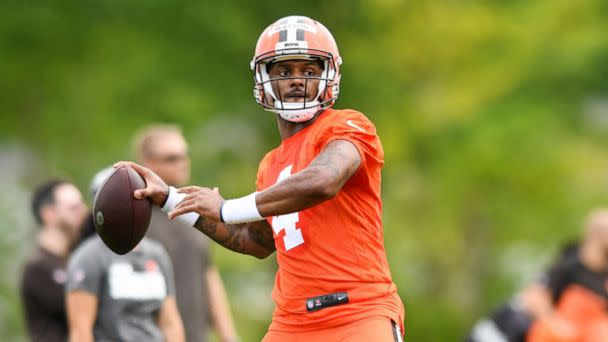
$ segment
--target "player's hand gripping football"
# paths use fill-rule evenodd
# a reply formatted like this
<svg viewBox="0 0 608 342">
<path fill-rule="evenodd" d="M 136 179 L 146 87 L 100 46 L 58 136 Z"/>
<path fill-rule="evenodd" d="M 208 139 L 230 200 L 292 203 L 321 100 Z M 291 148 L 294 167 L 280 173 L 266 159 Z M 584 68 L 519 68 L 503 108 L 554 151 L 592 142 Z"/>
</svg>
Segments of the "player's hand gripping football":
<svg viewBox="0 0 608 342">
<path fill-rule="evenodd" d="M 148 198 L 155 206 L 162 206 L 166 201 L 169 191 L 169 186 L 157 175 L 149 169 L 133 162 L 127 161 L 120 161 L 113 165 L 114 168 L 118 168 L 122 166 L 128 166 L 132 168 L 141 176 L 145 179 L 146 187 L 135 191 L 133 196 L 137 199 Z"/>
<path fill-rule="evenodd" d="M 215 221 L 220 221 L 220 211 L 224 198 L 220 195 L 217 187 L 213 189 L 195 186 L 187 186 L 178 190 L 179 193 L 188 194 L 176 207 L 173 211 L 169 212 L 169 218 L 173 219 L 175 217 L 190 212 L 195 212 L 208 219 Z"/>
</svg>

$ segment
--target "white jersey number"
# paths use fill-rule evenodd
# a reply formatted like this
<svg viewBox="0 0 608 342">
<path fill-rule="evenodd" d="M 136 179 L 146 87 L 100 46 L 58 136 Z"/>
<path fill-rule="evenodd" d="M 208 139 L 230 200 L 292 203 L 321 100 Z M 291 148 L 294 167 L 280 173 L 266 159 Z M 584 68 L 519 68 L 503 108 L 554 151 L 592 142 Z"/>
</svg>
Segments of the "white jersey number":
<svg viewBox="0 0 608 342">
<path fill-rule="evenodd" d="M 283 230 L 285 230 L 285 235 L 283 238 L 286 251 L 291 249 L 304 243 L 304 241 L 301 230 L 295 226 L 299 220 L 299 212 L 287 214 L 273 217 L 272 224 L 273 231 L 278 235 Z M 291 175 L 292 164 L 281 171 L 277 180 L 277 183 L 285 179 Z"/>
</svg>

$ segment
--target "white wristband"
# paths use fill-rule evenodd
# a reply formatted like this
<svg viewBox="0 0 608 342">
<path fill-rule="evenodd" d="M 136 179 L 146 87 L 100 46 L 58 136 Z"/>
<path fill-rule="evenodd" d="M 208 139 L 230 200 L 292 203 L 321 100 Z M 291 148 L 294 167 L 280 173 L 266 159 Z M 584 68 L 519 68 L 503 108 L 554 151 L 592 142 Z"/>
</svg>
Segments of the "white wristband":
<svg viewBox="0 0 608 342">
<path fill-rule="evenodd" d="M 168 213 L 174 210 L 175 208 L 188 194 L 178 193 L 176 188 L 170 186 L 168 196 L 165 203 L 161 209 L 165 212 Z M 191 227 L 194 226 L 200 215 L 194 212 L 190 212 L 176 217 L 177 220 Z"/>
<path fill-rule="evenodd" d="M 255 199 L 257 192 L 251 194 L 237 199 L 226 200 L 223 204 L 220 211 L 222 221 L 229 224 L 233 224 L 251 222 L 259 221 L 264 219 L 258 211 Z"/>
</svg>

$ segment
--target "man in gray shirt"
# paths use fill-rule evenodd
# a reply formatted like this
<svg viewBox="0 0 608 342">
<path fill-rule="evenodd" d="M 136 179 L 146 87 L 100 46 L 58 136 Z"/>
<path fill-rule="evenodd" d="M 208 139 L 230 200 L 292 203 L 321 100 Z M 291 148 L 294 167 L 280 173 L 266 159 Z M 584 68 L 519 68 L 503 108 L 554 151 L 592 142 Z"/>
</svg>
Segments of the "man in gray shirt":
<svg viewBox="0 0 608 342">
<path fill-rule="evenodd" d="M 160 244 L 145 238 L 130 252 L 125 255 L 118 255 L 109 250 L 98 236 L 94 235 L 80 245 L 71 257 L 68 264 L 68 275 L 66 285 L 67 311 L 70 340 L 75 342 L 104 341 L 184 341 L 184 331 L 175 300 L 175 290 L 171 262 L 166 252 Z"/>
<path fill-rule="evenodd" d="M 237 339 L 223 285 L 218 271 L 212 264 L 209 253 L 209 239 L 190 227 L 185 226 L 176 220 L 171 220 L 157 207 L 153 207 L 152 219 L 146 236 L 161 243 L 168 253 L 173 263 L 177 293 L 177 304 L 184 323 L 187 341 L 192 342 L 206 342 L 210 323 L 212 323 L 220 341 L 231 342 Z M 181 187 L 190 181 L 190 159 L 188 153 L 188 146 L 179 128 L 171 125 L 153 125 L 142 128 L 135 137 L 134 148 L 138 161 L 153 170 L 168 184 Z"/>
</svg>

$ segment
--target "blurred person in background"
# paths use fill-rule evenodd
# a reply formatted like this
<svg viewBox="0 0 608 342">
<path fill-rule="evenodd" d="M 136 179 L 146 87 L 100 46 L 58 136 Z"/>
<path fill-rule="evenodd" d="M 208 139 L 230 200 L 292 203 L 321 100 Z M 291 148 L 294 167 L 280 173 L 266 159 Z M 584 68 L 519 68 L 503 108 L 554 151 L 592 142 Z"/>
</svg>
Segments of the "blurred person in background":
<svg viewBox="0 0 608 342">
<path fill-rule="evenodd" d="M 117 163 L 115 167 L 130 165 L 146 179 L 147 187 L 134 192 L 136 198 L 148 198 L 174 218 L 193 226 L 226 248 L 263 259 L 276 251 L 278 268 L 272 297 L 276 305 L 271 324 L 263 341 L 375 341 L 379 342 L 402 341 L 404 308 L 392 279 L 384 246 L 384 234 L 381 216 L 381 172 L 384 162 L 384 152 L 374 124 L 359 111 L 331 109 L 339 93 L 341 57 L 332 34 L 319 22 L 304 16 L 289 16 L 277 20 L 260 35 L 251 66 L 255 74 L 254 95 L 259 104 L 275 114 L 282 144 L 267 154 L 260 163 L 257 180 L 257 191 L 241 198 L 224 200 L 217 189 L 193 186 L 177 189 L 168 185 L 149 168 L 130 162 Z"/>
<path fill-rule="evenodd" d="M 531 304 L 529 309 L 535 320 L 528 333 L 527 342 L 549 342 L 574 341 L 597 342 L 608 341 L 608 209 L 594 209 L 586 219 L 585 231 L 580 245 L 551 268 L 548 274 L 546 288 L 539 290 Z"/>
<path fill-rule="evenodd" d="M 80 192 L 73 184 L 63 180 L 51 180 L 41 185 L 35 190 L 32 200 L 32 211 L 37 223 L 40 227 L 35 248 L 27 259 L 21 281 L 20 288 L 27 330 L 31 341 L 66 341 L 68 336 L 65 306 L 64 287 L 66 280 L 66 263 L 73 246 L 80 234 L 80 228 L 88 211 Z"/>
<path fill-rule="evenodd" d="M 538 276 L 535 281 L 525 287 L 514 296 L 504 305 L 493 312 L 489 317 L 485 317 L 476 322 L 466 340 L 468 342 L 525 342 L 529 330 L 534 320 L 533 312 L 538 305 L 545 302 L 546 291 L 548 278 L 548 271 Z M 572 257 L 578 251 L 578 242 L 566 244 L 562 249 L 558 258 L 552 265 L 559 264 L 563 259 Z"/>
<path fill-rule="evenodd" d="M 159 341 L 180 342 L 185 340 L 183 327 L 175 299 L 175 289 L 171 262 L 164 248 L 159 244 L 145 237 L 132 251 L 124 255 L 115 254 L 106 246 L 98 235 L 94 234 L 80 244 L 69 259 L 65 290 L 69 331 L 69 340 L 73 342 L 102 341 Z M 97 174 L 91 185 L 98 186 L 112 173 L 105 169 Z"/>
<path fill-rule="evenodd" d="M 520 292 L 511 304 L 495 313 L 489 320 L 483 320 L 476 325 L 468 341 L 475 342 L 514 341 L 541 342 L 599 342 L 608 341 L 608 209 L 596 209 L 590 213 L 586 222 L 584 236 L 580 243 L 566 246 L 557 260 L 540 280 L 532 284 Z"/>
<path fill-rule="evenodd" d="M 209 250 L 209 241 L 207 237 L 175 220 L 170 220 L 165 213 L 155 206 L 152 213 L 152 218 L 147 233 L 148 237 L 161 243 L 168 252 L 173 264 L 177 296 L 177 304 L 185 327 L 187 342 L 203 342 L 208 340 L 209 326 L 211 322 L 221 342 L 237 341 L 237 336 L 234 327 L 227 298 L 219 272 L 212 262 Z M 135 135 L 133 143 L 136 157 L 141 164 L 149 168 L 163 179 L 169 185 L 179 187 L 186 185 L 190 178 L 190 159 L 188 153 L 188 145 L 180 129 L 172 125 L 152 124 L 143 128 Z"/>
</svg>

